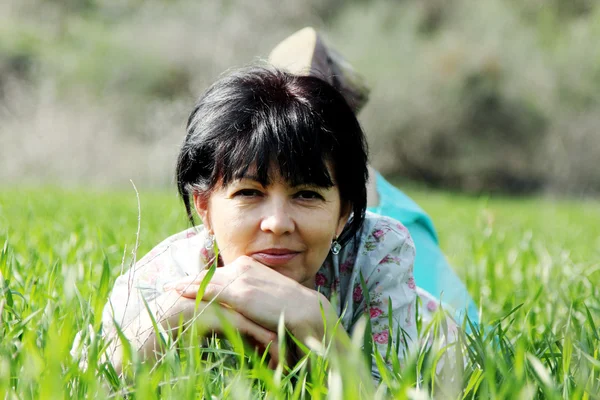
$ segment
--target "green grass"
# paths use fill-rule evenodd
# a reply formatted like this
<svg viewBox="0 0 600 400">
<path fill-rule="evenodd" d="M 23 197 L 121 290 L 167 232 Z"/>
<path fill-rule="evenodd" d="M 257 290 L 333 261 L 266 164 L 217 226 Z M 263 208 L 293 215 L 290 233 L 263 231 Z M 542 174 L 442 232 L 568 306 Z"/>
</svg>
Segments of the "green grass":
<svg viewBox="0 0 600 400">
<path fill-rule="evenodd" d="M 89 349 L 89 368 L 82 370 L 68 352 L 78 331 L 99 330 L 102 306 L 122 264 L 129 266 L 136 243 L 138 219 L 137 199 L 134 191 L 108 192 L 43 188 L 32 189 L 4 188 L 0 193 L 0 310 L 0 392 L 7 398 L 158 398 L 226 397 L 231 398 L 373 398 L 378 397 L 418 398 L 491 398 L 495 399 L 514 398 L 600 398 L 599 330 L 600 318 L 600 202 L 572 201 L 537 198 L 476 198 L 409 187 L 409 192 L 433 218 L 440 234 L 441 244 L 481 308 L 485 331 L 464 336 L 456 349 L 458 366 L 435 375 L 436 361 L 442 350 L 424 350 L 392 371 L 381 370 L 386 385 L 378 388 L 365 378 L 361 350 L 341 354 L 327 350 L 324 358 L 313 352 L 294 371 L 270 370 L 232 334 L 228 345 L 217 340 L 204 349 L 188 337 L 179 351 L 166 342 L 165 361 L 154 367 L 135 362 L 125 378 L 118 378 L 98 355 L 104 342 L 95 338 Z M 138 253 L 140 257 L 163 238 L 188 226 L 181 206 L 173 193 L 141 191 L 141 224 Z"/>
</svg>

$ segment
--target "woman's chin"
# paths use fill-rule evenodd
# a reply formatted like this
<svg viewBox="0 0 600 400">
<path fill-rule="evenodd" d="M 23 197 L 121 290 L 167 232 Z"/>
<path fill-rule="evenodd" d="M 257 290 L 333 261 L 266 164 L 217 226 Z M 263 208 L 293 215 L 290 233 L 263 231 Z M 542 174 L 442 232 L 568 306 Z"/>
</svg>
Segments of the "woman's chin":
<svg viewBox="0 0 600 400">
<path fill-rule="evenodd" d="M 286 277 L 291 279 L 309 288 L 314 289 L 314 284 L 315 276 L 307 276 L 305 268 L 303 264 L 303 259 L 299 253 L 285 257 L 275 257 L 261 253 L 256 253 L 251 255 L 255 260 Z"/>
</svg>

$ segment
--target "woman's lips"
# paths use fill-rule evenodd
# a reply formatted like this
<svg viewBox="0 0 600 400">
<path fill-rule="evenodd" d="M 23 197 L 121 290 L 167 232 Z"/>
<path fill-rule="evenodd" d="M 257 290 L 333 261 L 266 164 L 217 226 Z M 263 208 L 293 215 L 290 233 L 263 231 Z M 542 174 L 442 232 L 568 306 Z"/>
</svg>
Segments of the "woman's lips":
<svg viewBox="0 0 600 400">
<path fill-rule="evenodd" d="M 280 266 L 288 263 L 299 254 L 299 252 L 287 249 L 265 249 L 254 253 L 250 256 L 259 262 L 268 266 Z"/>
</svg>

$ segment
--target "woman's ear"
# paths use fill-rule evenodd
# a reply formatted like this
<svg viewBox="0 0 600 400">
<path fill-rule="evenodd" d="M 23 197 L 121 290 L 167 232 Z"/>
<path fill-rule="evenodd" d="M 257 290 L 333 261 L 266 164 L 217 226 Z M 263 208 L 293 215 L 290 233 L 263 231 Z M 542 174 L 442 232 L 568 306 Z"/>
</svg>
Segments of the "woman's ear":
<svg viewBox="0 0 600 400">
<path fill-rule="evenodd" d="M 348 202 L 343 202 L 342 205 L 340 212 L 340 217 L 336 230 L 336 238 L 340 236 L 350 216 L 351 210 L 351 204 Z"/>
<path fill-rule="evenodd" d="M 208 209 L 209 201 L 208 197 L 198 193 L 194 191 L 193 196 L 193 201 L 196 211 L 201 219 L 203 224 L 209 232 L 212 232 L 210 225 L 209 214 Z"/>
</svg>

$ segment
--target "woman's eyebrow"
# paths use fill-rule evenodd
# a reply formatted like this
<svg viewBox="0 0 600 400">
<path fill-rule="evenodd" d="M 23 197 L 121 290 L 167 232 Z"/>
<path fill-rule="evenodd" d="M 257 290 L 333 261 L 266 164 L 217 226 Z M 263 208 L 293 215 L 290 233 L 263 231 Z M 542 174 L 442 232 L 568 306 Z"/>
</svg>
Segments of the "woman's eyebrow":
<svg viewBox="0 0 600 400">
<path fill-rule="evenodd" d="M 326 187 L 312 183 L 308 182 L 306 183 L 300 183 L 296 185 L 290 185 L 291 187 L 296 188 L 302 188 L 321 189 L 326 189 Z"/>
<path fill-rule="evenodd" d="M 237 179 L 239 181 L 250 181 L 259 184 L 264 187 L 268 187 L 273 183 L 272 179 L 268 179 L 264 184 L 259 176 L 252 173 L 247 173 Z M 289 183 L 291 182 L 286 182 L 290 188 L 295 189 L 309 188 L 314 189 L 321 189 L 326 190 L 331 186 L 324 186 L 311 182 L 302 182 L 295 184 Z"/>
<path fill-rule="evenodd" d="M 258 183 L 262 185 L 261 179 L 256 175 L 250 174 L 246 174 L 242 176 L 241 176 L 236 180 L 241 181 L 252 181 Z"/>
</svg>

